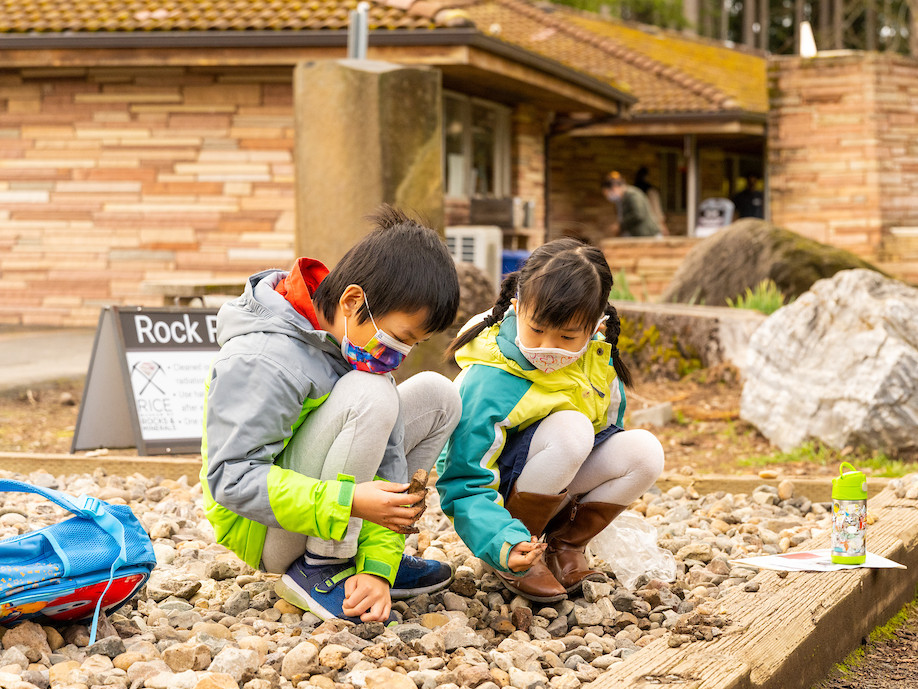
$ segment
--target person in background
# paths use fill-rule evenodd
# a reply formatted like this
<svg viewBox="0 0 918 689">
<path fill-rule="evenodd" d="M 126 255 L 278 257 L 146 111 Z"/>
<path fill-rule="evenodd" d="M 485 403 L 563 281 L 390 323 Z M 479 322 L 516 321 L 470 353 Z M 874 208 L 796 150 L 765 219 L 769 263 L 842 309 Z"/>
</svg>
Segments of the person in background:
<svg viewBox="0 0 918 689">
<path fill-rule="evenodd" d="M 661 196 L 657 188 L 648 180 L 649 170 L 646 166 L 641 166 L 635 175 L 634 186 L 642 191 L 647 197 L 651 210 L 652 215 L 663 235 L 668 235 L 669 233 L 665 220 L 665 215 L 663 210 Z"/>
<path fill-rule="evenodd" d="M 745 176 L 746 185 L 744 189 L 731 198 L 735 206 L 735 219 L 746 217 L 751 217 L 764 219 L 764 196 L 762 191 L 758 189 L 759 177 L 753 173 Z"/>
<path fill-rule="evenodd" d="M 654 219 L 648 198 L 641 190 L 633 186 L 626 184 L 621 174 L 615 170 L 605 176 L 602 183 L 602 192 L 610 202 L 615 203 L 618 209 L 618 217 L 617 230 L 613 228 L 613 235 L 631 237 L 644 237 L 659 236 L 663 233 Z"/>
</svg>

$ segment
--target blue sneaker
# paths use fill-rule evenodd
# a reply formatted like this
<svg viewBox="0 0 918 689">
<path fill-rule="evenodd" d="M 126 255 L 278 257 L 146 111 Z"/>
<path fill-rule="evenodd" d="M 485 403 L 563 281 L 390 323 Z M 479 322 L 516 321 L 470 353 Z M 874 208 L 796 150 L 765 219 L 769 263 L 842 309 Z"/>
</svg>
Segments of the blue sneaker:
<svg viewBox="0 0 918 689">
<path fill-rule="evenodd" d="M 360 617 L 351 617 L 344 614 L 342 609 L 345 596 L 344 581 L 357 572 L 352 559 L 343 564 L 330 564 L 312 565 L 306 563 L 303 556 L 293 564 L 276 584 L 275 591 L 280 597 L 298 607 L 311 612 L 323 620 L 335 618 L 346 620 L 361 625 Z M 386 626 L 397 623 L 397 618 L 391 612 L 389 618 L 385 621 Z"/>
<path fill-rule="evenodd" d="M 425 593 L 430 593 L 438 591 L 449 585 L 453 579 L 454 573 L 450 565 L 435 560 L 423 559 L 403 554 L 396 578 L 390 591 L 391 599 L 396 600 L 405 599 Z"/>
</svg>

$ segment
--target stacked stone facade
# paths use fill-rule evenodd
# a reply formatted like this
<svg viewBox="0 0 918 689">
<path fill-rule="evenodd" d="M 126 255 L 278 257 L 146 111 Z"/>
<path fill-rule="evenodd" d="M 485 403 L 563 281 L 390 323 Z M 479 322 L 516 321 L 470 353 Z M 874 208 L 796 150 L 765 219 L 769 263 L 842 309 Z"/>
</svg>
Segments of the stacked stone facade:
<svg viewBox="0 0 918 689">
<path fill-rule="evenodd" d="M 269 266 L 288 265 L 293 257 L 293 124 L 291 70 L 287 68 L 225 71 L 160 67 L 153 69 L 49 69 L 0 72 L 0 323 L 59 325 L 95 325 L 101 307 L 110 304 L 161 305 L 162 299 L 143 290 L 144 281 L 196 277 L 203 279 L 243 275 Z"/>
<path fill-rule="evenodd" d="M 162 305 L 163 297 L 149 283 L 176 281 L 228 281 L 270 267 L 288 267 L 295 256 L 294 126 L 292 68 L 124 68 L 0 70 L 0 324 L 95 326 L 101 308 L 107 305 Z M 511 131 L 511 187 L 513 195 L 536 201 L 532 227 L 519 237 L 523 247 L 534 248 L 544 237 L 544 135 L 548 114 L 528 105 L 514 110 Z M 468 224 L 468 202 L 447 203 L 447 224 Z"/>
<path fill-rule="evenodd" d="M 893 55 L 849 51 L 821 54 L 815 58 L 779 57 L 772 60 L 769 71 L 771 106 L 769 118 L 768 153 L 771 217 L 774 223 L 819 241 L 850 250 L 908 280 L 918 281 L 918 248 L 902 239 L 918 230 L 918 60 Z"/>
</svg>

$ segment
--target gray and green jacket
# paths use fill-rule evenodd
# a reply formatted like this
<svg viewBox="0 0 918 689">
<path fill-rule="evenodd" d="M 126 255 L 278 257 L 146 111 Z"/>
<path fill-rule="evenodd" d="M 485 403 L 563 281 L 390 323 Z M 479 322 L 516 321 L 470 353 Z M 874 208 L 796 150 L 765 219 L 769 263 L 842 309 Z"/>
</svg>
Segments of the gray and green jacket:
<svg viewBox="0 0 918 689">
<path fill-rule="evenodd" d="M 200 477 L 206 516 L 214 527 L 216 539 L 254 568 L 259 568 L 268 526 L 329 540 L 342 540 L 349 521 L 354 488 L 354 477 L 340 475 L 336 481 L 324 481 L 282 468 L 277 462 L 291 438 L 310 412 L 322 404 L 340 377 L 351 370 L 337 344 L 326 331 L 317 329 L 275 289 L 289 273 L 272 269 L 249 277 L 242 296 L 220 307 L 217 323 L 217 339 L 222 348 L 213 362 L 206 385 L 206 403 Z M 358 540 L 357 571 L 379 575 L 393 583 L 404 548 L 404 536 L 365 520 Z M 407 482 L 407 466 L 403 445 L 404 428 L 399 415 L 376 476 L 382 480 Z"/>
</svg>

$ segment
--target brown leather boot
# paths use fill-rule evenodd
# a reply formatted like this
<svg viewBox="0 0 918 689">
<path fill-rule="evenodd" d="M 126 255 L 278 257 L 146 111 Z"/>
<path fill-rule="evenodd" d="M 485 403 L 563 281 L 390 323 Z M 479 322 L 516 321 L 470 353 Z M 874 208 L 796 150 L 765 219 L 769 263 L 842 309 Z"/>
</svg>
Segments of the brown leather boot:
<svg viewBox="0 0 918 689">
<path fill-rule="evenodd" d="M 545 538 L 548 546 L 545 556 L 547 566 L 556 579 L 569 594 L 582 585 L 584 580 L 594 580 L 605 581 L 606 577 L 602 572 L 589 568 L 585 554 L 585 549 L 590 540 L 601 531 L 624 510 L 627 506 L 595 502 L 580 503 L 576 497 L 552 520 Z"/>
<path fill-rule="evenodd" d="M 541 557 L 521 576 L 496 570 L 494 571 L 509 590 L 533 601 L 543 603 L 555 602 L 566 598 L 566 592 L 563 586 L 556 580 Z M 505 504 L 506 508 L 514 518 L 519 519 L 534 536 L 540 536 L 553 513 L 566 497 L 566 492 L 555 495 L 549 495 L 521 492 L 513 488 Z"/>
</svg>

